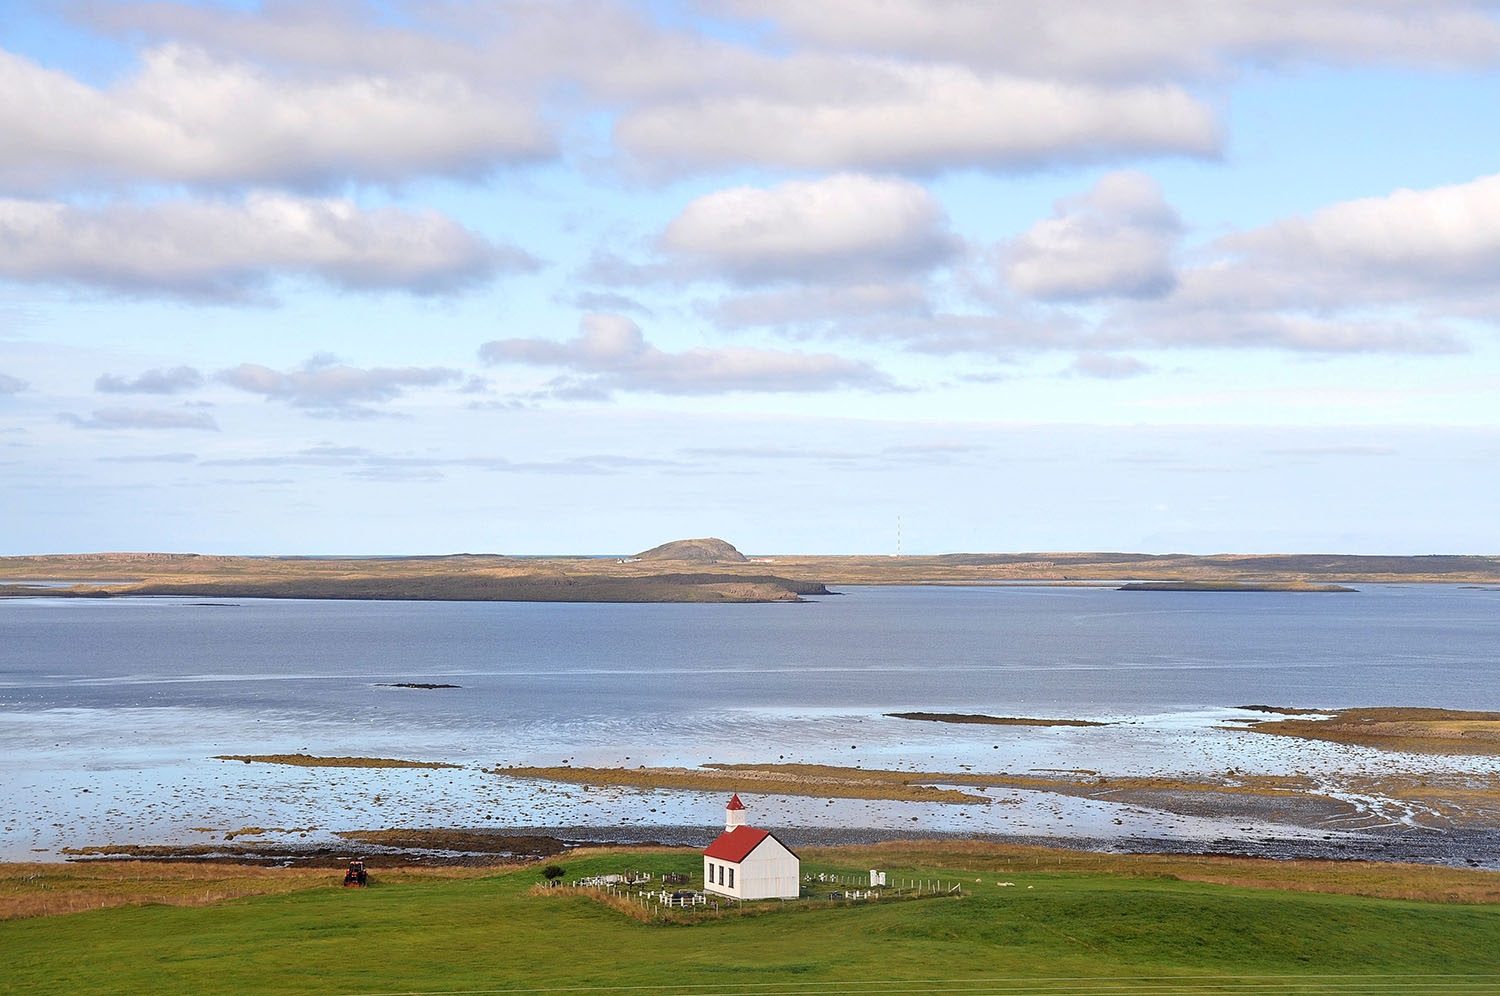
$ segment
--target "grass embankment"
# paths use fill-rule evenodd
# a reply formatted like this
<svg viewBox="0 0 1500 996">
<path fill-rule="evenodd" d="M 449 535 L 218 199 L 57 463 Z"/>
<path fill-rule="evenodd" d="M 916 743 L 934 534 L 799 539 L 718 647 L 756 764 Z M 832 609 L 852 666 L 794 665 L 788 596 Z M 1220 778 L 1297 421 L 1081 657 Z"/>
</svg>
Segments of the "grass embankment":
<svg viewBox="0 0 1500 996">
<path fill-rule="evenodd" d="M 162 905 L 197 907 L 253 896 L 287 893 L 321 887 L 338 880 L 338 871 L 325 868 L 273 868 L 241 864 L 159 863 L 147 864 L 135 861 L 93 861 L 74 863 L 0 863 L 0 920 L 52 916 L 125 906 Z M 393 868 L 381 873 L 402 880 L 423 876 L 474 877 L 488 873 L 487 868 Z"/>
<path fill-rule="evenodd" d="M 1256 707 L 1268 712 L 1285 712 L 1285 718 L 1254 722 L 1244 728 L 1258 732 L 1408 752 L 1455 754 L 1500 754 L 1500 713 L 1426 708 L 1353 708 L 1327 711 L 1328 719 L 1297 718 L 1308 710 L 1279 710 L 1269 707 Z"/>
<path fill-rule="evenodd" d="M 1359 896 L 1373 898 L 1483 905 L 1500 905 L 1500 872 L 1480 871 L 1443 866 L 1376 862 L 1313 860 L 1281 860 L 1218 855 L 1112 854 L 1028 845 L 970 841 L 895 841 L 876 844 L 810 848 L 800 852 L 804 859 L 835 864 L 910 867 L 962 868 L 977 873 L 1037 873 L 1173 880 L 1244 888 Z"/>
<path fill-rule="evenodd" d="M 1473 893 L 1437 903 L 1261 889 L 1250 871 L 1232 886 L 1170 878 L 1201 860 L 1213 871 L 1271 864 L 1170 858 L 1128 872 L 1129 858 L 1097 856 L 1098 868 L 1066 867 L 1069 857 L 1034 850 L 894 844 L 887 847 L 807 851 L 803 870 L 851 873 L 878 866 L 894 877 L 964 879 L 964 898 L 827 907 L 778 907 L 766 916 L 724 916 L 687 927 L 642 923 L 580 896 L 535 897 L 536 866 L 474 878 L 400 877 L 377 869 L 367 890 L 340 890 L 336 868 L 316 887 L 298 877 L 298 892 L 238 899 L 199 909 L 154 906 L 0 922 L 0 988 L 29 992 L 292 992 L 617 991 L 734 994 L 777 992 L 1080 992 L 1097 985 L 1111 992 L 1225 992 L 1253 985 L 1258 992 L 1434 992 L 1432 976 L 1441 975 L 1443 992 L 1493 992 L 1500 984 L 1500 907 L 1459 902 L 1493 898 L 1496 875 L 1424 868 Z M 700 872 L 696 851 L 595 852 L 568 855 L 568 877 L 626 870 Z M 1279 882 L 1348 875 L 1347 865 L 1295 863 L 1267 873 Z"/>
<path fill-rule="evenodd" d="M 267 763 L 306 767 L 448 769 L 462 767 L 456 764 L 358 756 L 317 756 L 298 753 L 292 754 L 244 755 L 216 755 L 213 759 L 249 763 Z"/>
</svg>

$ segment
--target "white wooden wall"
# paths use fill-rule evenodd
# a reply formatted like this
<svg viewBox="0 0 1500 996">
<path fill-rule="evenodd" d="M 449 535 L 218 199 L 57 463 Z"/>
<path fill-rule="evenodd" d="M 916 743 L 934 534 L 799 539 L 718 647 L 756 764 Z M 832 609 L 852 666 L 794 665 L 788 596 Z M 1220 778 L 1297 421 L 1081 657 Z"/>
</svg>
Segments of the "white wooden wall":
<svg viewBox="0 0 1500 996">
<path fill-rule="evenodd" d="M 704 871 L 705 891 L 740 898 L 746 898 L 742 892 L 742 869 L 740 865 L 704 856 Z M 733 889 L 726 885 L 718 885 L 718 875 L 720 867 L 727 868 L 733 868 L 735 872 L 735 885 Z M 711 864 L 714 870 L 712 879 L 709 876 L 709 870 Z M 725 882 L 729 881 L 726 874 Z"/>
<path fill-rule="evenodd" d="M 739 898 L 750 899 L 779 898 L 796 898 L 800 893 L 800 861 L 773 837 L 767 837 L 742 863 L 736 878 Z"/>
</svg>

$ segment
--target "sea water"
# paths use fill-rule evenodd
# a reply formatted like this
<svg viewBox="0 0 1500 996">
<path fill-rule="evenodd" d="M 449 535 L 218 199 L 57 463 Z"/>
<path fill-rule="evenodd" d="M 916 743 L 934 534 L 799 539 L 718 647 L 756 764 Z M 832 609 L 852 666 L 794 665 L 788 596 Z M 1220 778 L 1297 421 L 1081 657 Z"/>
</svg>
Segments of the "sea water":
<svg viewBox="0 0 1500 996">
<path fill-rule="evenodd" d="M 192 839 L 193 827 L 312 826 L 319 831 L 380 826 L 676 827 L 717 820 L 720 801 L 697 794 L 548 785 L 504 779 L 483 769 L 511 764 L 642 765 L 791 761 L 938 771 L 1092 770 L 1107 774 L 1327 771 L 1395 763 L 1380 752 L 1223 729 L 1248 704 L 1311 707 L 1391 705 L 1500 710 L 1500 589 L 1485 586 L 1361 585 L 1356 593 L 1128 592 L 1096 587 L 852 587 L 805 604 L 703 605 L 399 602 L 165 598 L 0 600 L 0 858 L 53 857 L 64 844 Z M 1204 838 L 1266 830 L 1237 820 L 1192 819 L 1038 793 L 996 792 L 993 808 L 778 798 L 782 824 L 1067 836 L 1174 834 Z M 459 764 L 459 770 L 310 769 L 216 761 L 213 754 L 300 753 L 410 758 Z M 1108 727 L 987 727 L 904 721 L 884 714 L 916 710 L 1098 720 Z M 1398 758 L 1403 771 L 1433 763 L 1492 772 L 1494 760 Z M 459 685 L 435 690 L 390 687 L 405 681 Z"/>
</svg>

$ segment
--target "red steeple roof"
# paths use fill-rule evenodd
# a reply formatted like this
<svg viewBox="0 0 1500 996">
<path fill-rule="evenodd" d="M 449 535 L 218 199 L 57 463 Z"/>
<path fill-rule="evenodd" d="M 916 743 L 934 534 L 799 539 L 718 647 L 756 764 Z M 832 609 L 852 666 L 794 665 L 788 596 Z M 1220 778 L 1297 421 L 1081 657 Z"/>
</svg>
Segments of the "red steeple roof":
<svg viewBox="0 0 1500 996">
<path fill-rule="evenodd" d="M 718 836 L 704 852 L 704 856 L 735 863 L 741 862 L 770 835 L 770 831 L 744 826 L 739 826 Z"/>
<path fill-rule="evenodd" d="M 726 807 L 726 810 L 736 811 L 746 809 L 736 793 L 732 797 Z"/>
</svg>

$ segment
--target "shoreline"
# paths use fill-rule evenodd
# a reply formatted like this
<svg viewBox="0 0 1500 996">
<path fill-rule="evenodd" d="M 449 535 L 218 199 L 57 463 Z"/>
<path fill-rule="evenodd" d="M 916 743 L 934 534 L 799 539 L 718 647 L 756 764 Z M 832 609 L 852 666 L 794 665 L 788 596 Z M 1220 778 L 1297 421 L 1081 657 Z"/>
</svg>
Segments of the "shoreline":
<svg viewBox="0 0 1500 996">
<path fill-rule="evenodd" d="M 687 825 L 640 827 L 573 825 L 552 827 L 474 828 L 429 828 L 422 830 L 347 831 L 352 838 L 343 844 L 161 845 L 92 845 L 57 861 L 0 861 L 0 868 L 23 865 L 62 866 L 129 863 L 143 866 L 226 865 L 257 868 L 328 868 L 358 856 L 387 868 L 486 868 L 531 863 L 596 848 L 699 850 L 711 841 L 718 829 Z M 793 849 L 965 843 L 996 848 L 1038 848 L 1061 855 L 1107 855 L 1121 858 L 1166 856 L 1273 862 L 1325 861 L 1372 866 L 1419 866 L 1500 871 L 1500 828 L 1436 832 L 1411 829 L 1369 830 L 1356 834 L 1299 837 L 1268 835 L 1250 838 L 1187 839 L 1134 835 L 1121 838 L 829 827 L 784 826 L 775 831 Z M 492 837 L 495 847 L 475 849 L 413 845 L 424 834 L 476 842 Z M 386 839 L 407 839 L 408 845 L 376 843 Z"/>
<path fill-rule="evenodd" d="M 781 603 L 806 601 L 805 596 L 834 596 L 823 583 L 764 574 L 745 575 L 716 572 L 680 572 L 631 577 L 585 575 L 497 576 L 458 573 L 448 574 L 312 578 L 205 578 L 185 579 L 154 577 L 131 583 L 30 586 L 0 579 L 0 598 L 97 599 L 169 597 L 236 599 L 279 599 L 351 601 L 611 603 Z"/>
</svg>

